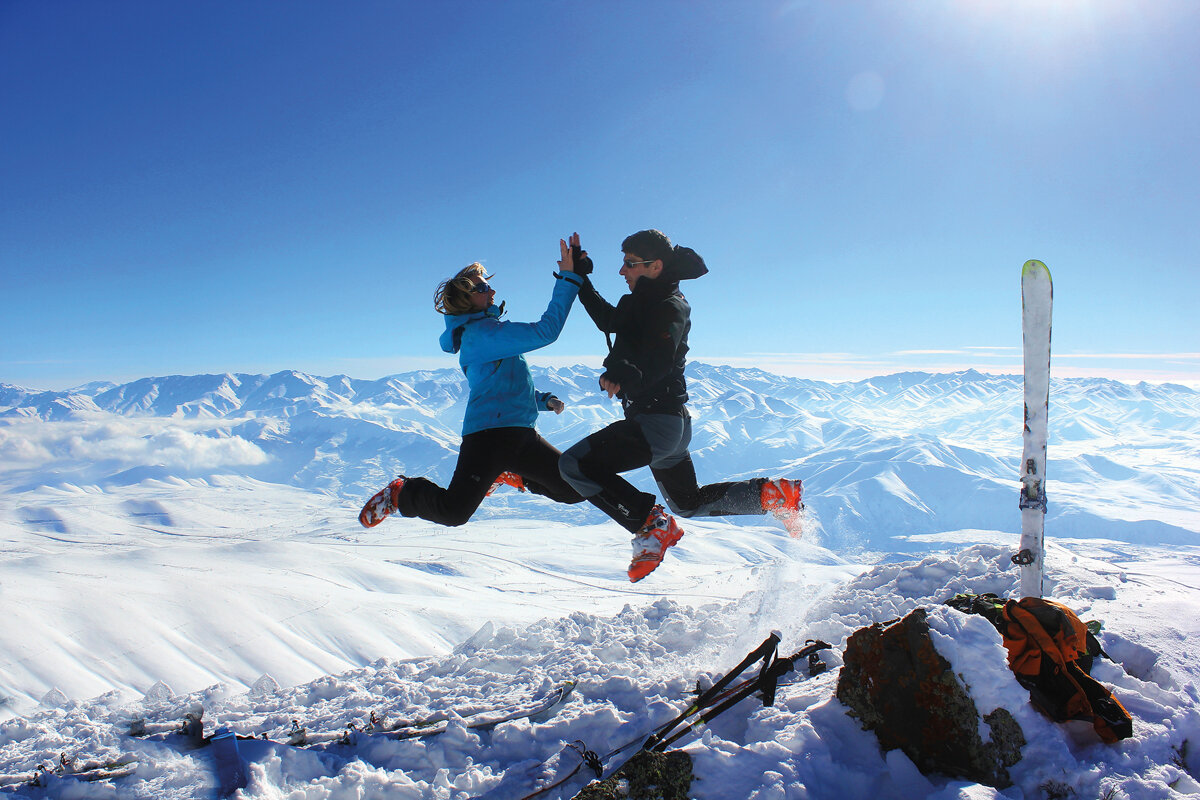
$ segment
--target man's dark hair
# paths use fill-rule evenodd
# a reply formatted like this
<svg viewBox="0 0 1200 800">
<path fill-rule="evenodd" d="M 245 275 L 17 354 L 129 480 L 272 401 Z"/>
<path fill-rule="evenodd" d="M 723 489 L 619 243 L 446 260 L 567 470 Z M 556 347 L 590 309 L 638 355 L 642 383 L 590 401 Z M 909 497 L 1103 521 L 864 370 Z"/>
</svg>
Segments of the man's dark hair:
<svg viewBox="0 0 1200 800">
<path fill-rule="evenodd" d="M 635 254 L 643 259 L 652 260 L 662 259 L 665 263 L 672 256 L 673 248 L 669 238 L 659 230 L 652 229 L 640 231 L 629 236 L 622 242 L 621 248 L 623 252 Z"/>
</svg>

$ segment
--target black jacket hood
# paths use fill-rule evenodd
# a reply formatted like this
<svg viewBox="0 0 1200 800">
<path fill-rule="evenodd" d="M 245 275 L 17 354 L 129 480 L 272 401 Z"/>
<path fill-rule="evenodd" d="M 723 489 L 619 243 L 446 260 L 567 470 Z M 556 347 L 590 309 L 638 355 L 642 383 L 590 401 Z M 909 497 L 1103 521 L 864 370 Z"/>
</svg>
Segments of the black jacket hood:
<svg viewBox="0 0 1200 800">
<path fill-rule="evenodd" d="M 675 245 L 670 257 L 664 263 L 664 269 L 661 276 L 670 281 L 675 281 L 699 278 L 709 272 L 702 257 L 690 248 Z"/>
</svg>

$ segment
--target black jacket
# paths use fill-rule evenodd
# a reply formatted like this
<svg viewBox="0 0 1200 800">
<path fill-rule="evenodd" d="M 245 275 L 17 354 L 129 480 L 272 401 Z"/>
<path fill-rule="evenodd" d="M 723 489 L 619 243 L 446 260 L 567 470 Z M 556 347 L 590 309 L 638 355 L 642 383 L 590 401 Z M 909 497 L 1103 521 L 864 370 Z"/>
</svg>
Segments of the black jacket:
<svg viewBox="0 0 1200 800">
<path fill-rule="evenodd" d="M 609 353 L 604 362 L 604 377 L 622 386 L 620 396 L 627 416 L 643 413 L 682 414 L 688 398 L 684 373 L 690 327 L 690 307 L 679 288 L 679 280 L 700 277 L 708 272 L 700 255 L 687 248 L 676 247 L 671 258 L 665 261 L 663 271 L 657 279 L 640 278 L 630 293 L 622 297 L 614 307 L 601 297 L 586 277 L 579 294 L 580 301 L 599 329 L 612 336 Z"/>
</svg>

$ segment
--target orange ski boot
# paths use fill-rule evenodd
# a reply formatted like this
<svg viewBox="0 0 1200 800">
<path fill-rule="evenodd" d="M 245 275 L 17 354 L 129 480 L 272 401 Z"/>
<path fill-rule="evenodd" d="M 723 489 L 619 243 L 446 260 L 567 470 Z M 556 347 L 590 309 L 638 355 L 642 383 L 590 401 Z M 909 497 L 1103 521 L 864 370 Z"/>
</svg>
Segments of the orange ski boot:
<svg viewBox="0 0 1200 800">
<path fill-rule="evenodd" d="M 397 498 L 405 483 L 405 478 L 401 476 L 391 482 L 385 487 L 369 499 L 360 512 L 359 519 L 361 525 L 368 528 L 373 527 L 381 522 L 389 515 L 397 510 Z"/>
<path fill-rule="evenodd" d="M 651 511 L 643 527 L 633 538 L 633 554 L 628 571 L 629 580 L 636 583 L 647 576 L 662 562 L 666 549 L 676 544 L 682 537 L 684 533 L 671 515 L 665 513 L 661 505 L 655 505 Z"/>
<path fill-rule="evenodd" d="M 521 492 L 527 491 L 523 479 L 520 475 L 509 471 L 504 471 L 498 476 L 488 490 L 485 496 L 491 496 L 500 486 L 505 485 L 510 486 Z"/>
<path fill-rule="evenodd" d="M 761 502 L 764 513 L 771 513 L 782 522 L 792 537 L 799 538 L 802 533 L 801 529 L 803 504 L 802 499 L 802 480 L 770 479 L 763 482 L 761 490 Z"/>
</svg>

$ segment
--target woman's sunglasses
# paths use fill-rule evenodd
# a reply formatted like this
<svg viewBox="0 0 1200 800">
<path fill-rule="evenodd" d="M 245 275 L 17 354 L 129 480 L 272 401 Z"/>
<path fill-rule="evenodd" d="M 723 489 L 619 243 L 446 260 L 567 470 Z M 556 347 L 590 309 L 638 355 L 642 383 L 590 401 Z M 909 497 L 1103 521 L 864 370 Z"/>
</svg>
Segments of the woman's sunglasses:
<svg viewBox="0 0 1200 800">
<path fill-rule="evenodd" d="M 486 282 L 481 282 L 481 283 L 474 285 L 472 289 L 471 288 L 471 293 L 475 293 L 479 294 L 486 293 L 492 290 L 492 287 Z"/>
</svg>

